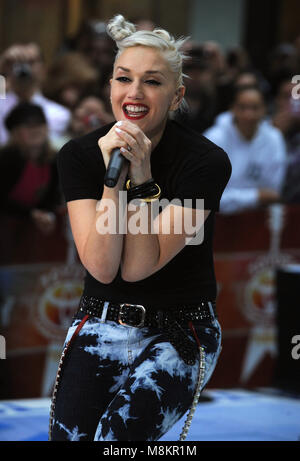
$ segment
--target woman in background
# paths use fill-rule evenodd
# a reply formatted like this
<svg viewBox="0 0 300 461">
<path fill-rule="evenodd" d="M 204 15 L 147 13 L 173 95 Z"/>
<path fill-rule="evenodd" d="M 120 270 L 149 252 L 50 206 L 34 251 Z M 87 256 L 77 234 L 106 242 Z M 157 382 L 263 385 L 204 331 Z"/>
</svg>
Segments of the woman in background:
<svg viewBox="0 0 300 461">
<path fill-rule="evenodd" d="M 56 164 L 56 153 L 52 148 L 49 142 L 47 121 L 43 109 L 38 105 L 26 102 L 21 102 L 6 117 L 5 124 L 10 136 L 9 141 L 0 151 L 0 208 L 2 216 L 13 216 L 17 218 L 31 218 L 41 231 L 48 233 L 54 229 L 56 219 L 55 212 L 61 203 Z"/>
</svg>

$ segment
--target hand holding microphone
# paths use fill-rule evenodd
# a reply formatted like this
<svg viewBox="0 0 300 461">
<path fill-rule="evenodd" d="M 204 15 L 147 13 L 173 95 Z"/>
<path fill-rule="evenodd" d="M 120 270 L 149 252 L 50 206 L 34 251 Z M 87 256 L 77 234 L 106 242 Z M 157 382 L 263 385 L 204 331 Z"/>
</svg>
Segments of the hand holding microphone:
<svg viewBox="0 0 300 461">
<path fill-rule="evenodd" d="M 120 148 L 114 148 L 112 151 L 110 159 L 104 180 L 105 185 L 108 187 L 115 187 L 118 181 L 121 172 L 125 163 L 125 162 L 129 163 L 122 154 Z"/>
<path fill-rule="evenodd" d="M 152 143 L 139 127 L 135 124 L 125 121 L 119 121 L 114 125 L 106 135 L 99 139 L 98 144 L 101 150 L 105 164 L 107 169 L 104 180 L 105 185 L 112 188 L 116 186 L 121 173 L 125 170 L 125 166 L 127 166 L 131 182 L 137 185 L 141 184 L 151 178 L 151 169 L 150 160 Z"/>
<path fill-rule="evenodd" d="M 112 188 L 116 186 L 120 177 L 123 167 L 125 170 L 125 165 L 130 165 L 127 159 L 122 155 L 121 151 L 121 147 L 127 145 L 117 136 L 116 129 L 116 123 L 110 130 L 107 134 L 98 140 L 98 144 L 100 148 L 106 168 L 106 173 L 104 179 L 104 184 L 108 187 Z M 127 168 L 126 173 L 127 175 Z"/>
</svg>

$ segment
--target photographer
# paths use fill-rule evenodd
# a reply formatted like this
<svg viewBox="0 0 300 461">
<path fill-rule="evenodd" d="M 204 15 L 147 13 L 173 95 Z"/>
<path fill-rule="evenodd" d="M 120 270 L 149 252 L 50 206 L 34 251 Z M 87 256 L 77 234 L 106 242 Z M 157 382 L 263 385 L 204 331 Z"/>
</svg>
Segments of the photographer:
<svg viewBox="0 0 300 461">
<path fill-rule="evenodd" d="M 13 45 L 6 50 L 4 52 L 0 58 L 0 73 L 5 77 L 7 90 L 6 97 L 1 103 L 0 114 L 0 145 L 6 144 L 9 136 L 4 124 L 4 120 L 7 115 L 18 103 L 25 102 L 29 102 L 41 106 L 45 114 L 49 128 L 49 138 L 61 136 L 65 131 L 68 125 L 70 118 L 70 113 L 68 109 L 45 97 L 42 93 L 42 87 L 45 76 L 45 68 L 41 51 L 39 47 L 36 43 L 20 44 Z"/>
</svg>

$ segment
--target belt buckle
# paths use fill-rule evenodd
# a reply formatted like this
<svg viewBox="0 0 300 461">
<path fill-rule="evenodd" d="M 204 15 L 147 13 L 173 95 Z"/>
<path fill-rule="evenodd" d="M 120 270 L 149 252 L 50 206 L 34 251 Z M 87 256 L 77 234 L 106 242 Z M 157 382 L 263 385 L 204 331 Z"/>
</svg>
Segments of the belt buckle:
<svg viewBox="0 0 300 461">
<path fill-rule="evenodd" d="M 146 310 L 144 306 L 135 304 L 123 303 L 124 304 L 120 304 L 120 308 L 118 318 L 119 325 L 120 324 L 124 326 L 128 326 L 138 328 L 140 328 L 144 326 L 144 323 L 146 314 Z M 136 324 L 126 322 L 122 320 L 122 315 L 124 315 L 124 309 L 127 307 L 134 307 L 140 309 L 141 313 L 141 319 L 140 323 Z"/>
</svg>

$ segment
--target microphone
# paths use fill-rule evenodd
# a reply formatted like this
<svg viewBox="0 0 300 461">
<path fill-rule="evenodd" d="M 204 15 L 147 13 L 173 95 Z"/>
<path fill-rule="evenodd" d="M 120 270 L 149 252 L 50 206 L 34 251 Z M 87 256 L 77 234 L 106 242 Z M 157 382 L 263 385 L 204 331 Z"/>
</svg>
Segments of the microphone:
<svg viewBox="0 0 300 461">
<path fill-rule="evenodd" d="M 122 169 L 125 162 L 128 161 L 121 153 L 120 148 L 114 148 L 110 157 L 110 159 L 105 176 L 104 181 L 105 185 L 110 188 L 114 187 L 117 183 Z"/>
</svg>

